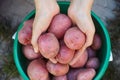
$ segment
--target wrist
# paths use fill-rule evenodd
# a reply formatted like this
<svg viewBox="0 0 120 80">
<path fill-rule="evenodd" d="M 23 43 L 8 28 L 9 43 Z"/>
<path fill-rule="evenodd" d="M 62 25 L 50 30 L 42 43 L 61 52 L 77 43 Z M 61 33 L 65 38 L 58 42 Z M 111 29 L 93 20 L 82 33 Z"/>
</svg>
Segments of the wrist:
<svg viewBox="0 0 120 80">
<path fill-rule="evenodd" d="M 94 0 L 71 0 L 71 2 L 70 7 L 76 9 L 77 10 L 81 10 L 85 12 L 90 13 L 90 11 L 91 11 Z"/>
</svg>

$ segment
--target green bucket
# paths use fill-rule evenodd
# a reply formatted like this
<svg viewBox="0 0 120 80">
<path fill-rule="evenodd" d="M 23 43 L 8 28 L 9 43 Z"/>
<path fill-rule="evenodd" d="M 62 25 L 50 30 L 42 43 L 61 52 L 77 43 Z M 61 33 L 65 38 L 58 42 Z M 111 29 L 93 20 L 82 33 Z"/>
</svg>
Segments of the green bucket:
<svg viewBox="0 0 120 80">
<path fill-rule="evenodd" d="M 98 56 L 100 60 L 101 63 L 99 69 L 98 68 L 97 73 L 93 80 L 100 80 L 103 76 L 104 75 L 106 70 L 108 66 L 110 55 L 111 46 L 110 42 L 110 38 L 105 26 L 104 25 L 103 23 L 97 15 L 93 12 L 91 12 L 92 17 L 94 22 L 97 33 L 100 34 L 102 41 L 102 46 L 100 50 L 98 52 Z M 23 24 L 24 21 L 29 20 L 29 19 L 34 17 L 35 13 L 35 10 L 34 10 L 28 14 L 24 19 L 20 25 L 17 31 L 16 37 L 14 41 L 14 50 L 13 48 L 14 54 L 14 60 L 17 68 L 20 74 L 24 80 L 29 80 L 29 78 L 26 72 L 27 68 L 29 62 L 28 61 L 24 56 L 22 53 L 22 48 L 21 50 L 22 45 L 18 42 L 18 33 L 21 28 L 22 28 Z M 68 2 L 58 2 L 58 3 L 60 7 L 61 13 L 67 14 L 67 10 L 69 6 L 70 3 Z"/>
</svg>

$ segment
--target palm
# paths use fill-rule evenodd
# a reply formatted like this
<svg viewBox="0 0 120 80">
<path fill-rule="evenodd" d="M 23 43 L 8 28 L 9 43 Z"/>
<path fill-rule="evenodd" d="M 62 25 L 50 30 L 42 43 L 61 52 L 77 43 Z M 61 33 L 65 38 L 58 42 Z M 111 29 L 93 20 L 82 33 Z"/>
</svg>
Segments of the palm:
<svg viewBox="0 0 120 80">
<path fill-rule="evenodd" d="M 84 52 L 88 46 L 90 46 L 92 43 L 95 31 L 95 28 L 92 20 L 91 15 L 90 13 L 93 2 L 92 1 L 88 3 L 86 2 L 85 4 L 85 1 L 89 1 L 90 0 L 86 0 L 81 4 L 82 5 L 78 7 L 78 5 L 77 6 L 73 0 L 74 3 L 71 5 L 70 6 L 68 10 L 68 14 L 71 19 L 79 28 L 85 35 L 86 37 L 86 41 L 84 45 L 79 51 L 80 51 L 79 54 L 76 54 L 73 59 L 70 63 L 70 65 L 74 64 L 78 59 L 81 55 L 83 52 L 84 54 Z M 77 4 L 79 4 L 77 3 L 81 1 L 79 0 L 78 1 L 76 0 Z M 83 9 L 83 5 L 85 8 L 86 9 Z"/>
</svg>

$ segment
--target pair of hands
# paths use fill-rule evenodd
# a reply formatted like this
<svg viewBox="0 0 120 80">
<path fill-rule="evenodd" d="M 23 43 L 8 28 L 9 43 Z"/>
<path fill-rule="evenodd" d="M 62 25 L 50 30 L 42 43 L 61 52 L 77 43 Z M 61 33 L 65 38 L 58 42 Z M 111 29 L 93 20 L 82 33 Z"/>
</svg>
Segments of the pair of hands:
<svg viewBox="0 0 120 80">
<path fill-rule="evenodd" d="M 77 25 L 81 31 L 85 34 L 86 38 L 86 41 L 83 47 L 79 50 L 81 52 L 79 53 L 83 53 L 87 47 L 91 45 L 92 43 L 95 31 L 95 29 L 91 16 L 91 11 L 92 5 L 94 0 L 71 0 L 71 3 L 68 9 L 68 15 L 71 19 L 73 23 Z M 35 1 L 36 13 L 33 25 L 32 39 L 31 42 L 36 53 L 37 51 L 38 53 L 38 46 L 37 42 L 38 38 L 43 32 L 47 30 L 51 21 L 54 16 L 60 12 L 60 9 L 58 5 L 56 0 L 33 0 Z M 75 54 L 74 58 L 73 59 L 70 63 L 71 65 L 75 63 L 81 55 L 81 54 Z"/>
</svg>

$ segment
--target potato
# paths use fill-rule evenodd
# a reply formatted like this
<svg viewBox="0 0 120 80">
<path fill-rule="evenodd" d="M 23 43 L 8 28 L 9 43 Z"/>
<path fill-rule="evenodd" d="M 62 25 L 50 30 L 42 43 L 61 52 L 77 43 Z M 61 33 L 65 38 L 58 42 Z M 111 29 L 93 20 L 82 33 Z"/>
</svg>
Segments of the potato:
<svg viewBox="0 0 120 80">
<path fill-rule="evenodd" d="M 83 67 L 86 63 L 88 58 L 88 54 L 86 50 L 85 52 L 81 54 L 80 58 L 73 64 L 71 66 L 71 64 L 69 65 L 73 68 L 78 68 Z M 79 50 L 78 52 L 77 50 L 75 54 L 78 54 Z"/>
<path fill-rule="evenodd" d="M 24 55 L 28 60 L 32 60 L 37 58 L 41 58 L 42 57 L 41 53 L 35 53 L 33 48 L 32 45 L 24 45 L 22 48 L 23 53 Z"/>
<path fill-rule="evenodd" d="M 80 31 L 81 30 L 76 27 L 71 27 L 73 28 L 68 29 L 65 34 L 64 37 L 64 41 L 67 47 L 74 50 L 79 49 L 84 45 L 85 41 L 85 35 Z"/>
<path fill-rule="evenodd" d="M 55 76 L 61 76 L 66 74 L 69 70 L 69 65 L 67 64 L 63 64 L 57 63 L 55 64 L 50 61 L 48 61 L 46 66 L 47 66 L 48 71 Z"/>
<path fill-rule="evenodd" d="M 61 42 L 61 44 L 60 42 L 61 46 L 58 54 L 56 57 L 56 60 L 60 63 L 64 64 L 68 64 L 72 59 L 74 55 L 75 50 L 73 50 L 67 47 L 65 44 Z"/>
<path fill-rule="evenodd" d="M 67 80 L 67 76 L 65 75 L 61 76 L 54 76 L 52 80 Z"/>
<path fill-rule="evenodd" d="M 27 73 L 30 79 L 31 80 L 49 80 L 49 74 L 46 68 L 45 62 L 41 59 L 38 59 L 34 60 L 29 64 L 27 69 Z"/>
<path fill-rule="evenodd" d="M 33 19 L 31 19 L 29 20 L 24 22 L 22 29 L 18 32 L 18 39 L 21 44 L 26 45 L 31 44 L 32 33 L 32 29 Z"/>
<path fill-rule="evenodd" d="M 100 36 L 97 34 L 95 34 L 93 39 L 93 43 L 91 47 L 95 50 L 97 50 L 101 48 L 102 42 Z"/>
<path fill-rule="evenodd" d="M 50 33 L 44 33 L 46 34 L 42 34 L 39 38 L 38 43 L 39 49 L 41 53 L 41 55 L 45 57 L 46 58 L 51 59 L 49 58 L 53 58 L 58 54 L 59 50 L 59 43 L 57 39 L 54 34 Z"/>
<path fill-rule="evenodd" d="M 70 70 L 67 75 L 68 80 L 92 80 L 96 73 L 94 69 L 90 68 L 89 69 L 81 68 L 77 68 L 75 69 L 70 69 Z"/>
<path fill-rule="evenodd" d="M 90 47 L 88 47 L 87 50 L 88 54 L 88 58 L 96 57 L 96 51 L 94 50 Z"/>
<path fill-rule="evenodd" d="M 74 68 L 73 70 L 71 67 L 67 75 L 67 79 L 70 80 L 77 80 L 77 76 L 80 70 L 79 68 Z"/>
<path fill-rule="evenodd" d="M 86 68 L 91 68 L 98 69 L 100 65 L 99 59 L 96 57 L 92 58 L 90 58 L 86 64 Z"/>
<path fill-rule="evenodd" d="M 94 69 L 90 68 L 88 69 L 81 69 L 77 76 L 77 80 L 92 80 L 94 77 L 96 73 L 96 71 Z"/>
<path fill-rule="evenodd" d="M 55 16 L 52 21 L 49 29 L 48 28 L 48 32 L 52 33 L 59 39 L 63 37 L 66 31 L 70 26 L 71 28 L 71 24 L 72 24 L 70 19 L 67 15 L 63 14 L 59 14 Z"/>
</svg>

